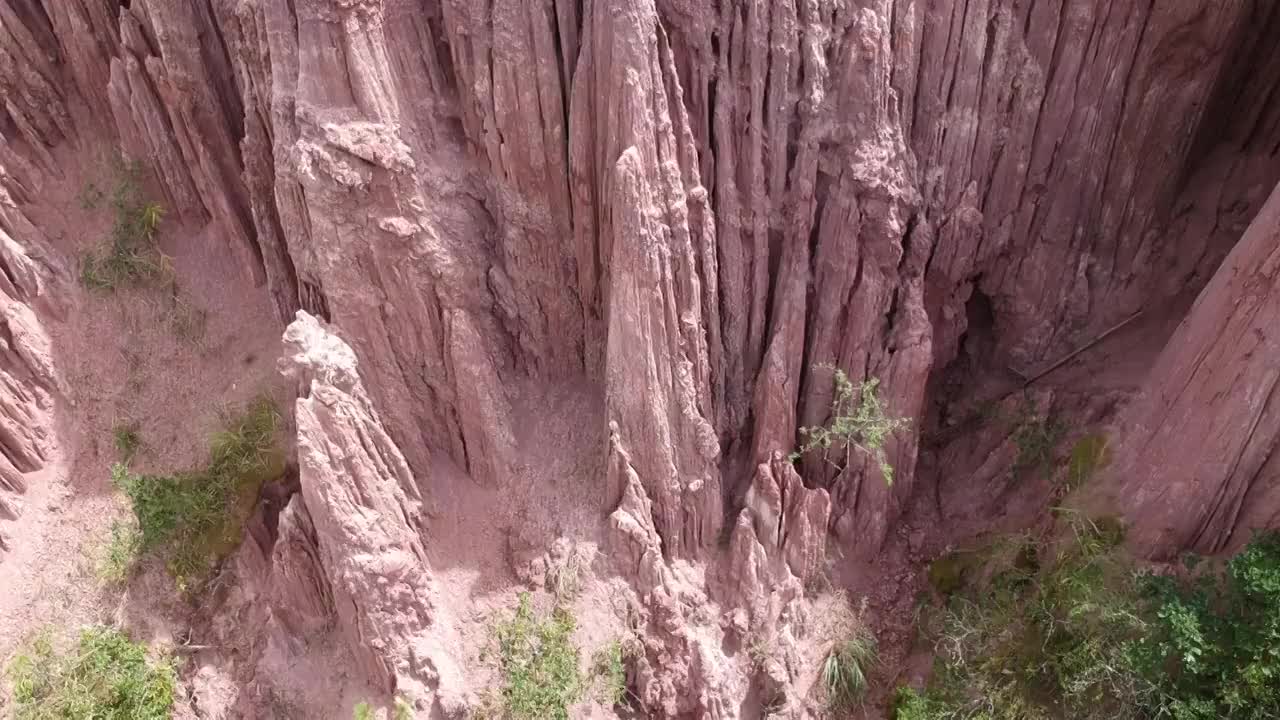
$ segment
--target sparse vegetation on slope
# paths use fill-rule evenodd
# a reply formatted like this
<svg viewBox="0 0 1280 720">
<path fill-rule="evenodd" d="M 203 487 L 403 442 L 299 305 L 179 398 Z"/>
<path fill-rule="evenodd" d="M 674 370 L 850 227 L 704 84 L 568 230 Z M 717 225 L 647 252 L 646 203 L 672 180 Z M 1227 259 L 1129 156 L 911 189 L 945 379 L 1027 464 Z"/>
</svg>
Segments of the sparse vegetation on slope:
<svg viewBox="0 0 1280 720">
<path fill-rule="evenodd" d="M 261 485 L 281 473 L 284 459 L 276 443 L 277 412 L 270 400 L 262 398 L 253 402 L 240 414 L 226 418 L 225 429 L 213 435 L 208 465 L 202 470 L 166 475 L 137 475 L 122 463 L 113 467 L 113 481 L 129 498 L 140 529 L 138 550 L 160 552 L 182 588 L 202 577 L 212 562 L 222 557 L 238 544 L 243 524 L 251 511 Z"/>
<path fill-rule="evenodd" d="M 145 646 L 134 642 L 116 629 L 92 626 L 82 631 L 76 644 L 64 651 L 59 650 L 48 633 L 38 636 L 19 652 L 6 669 L 13 691 L 15 720 L 168 720 L 174 700 L 175 672 L 172 663 L 166 660 L 149 660 Z"/>
<path fill-rule="evenodd" d="M 879 379 L 871 378 L 855 386 L 846 373 L 839 368 L 824 365 L 833 371 L 834 392 L 830 420 L 826 426 L 800 428 L 804 441 L 791 458 L 793 462 L 809 452 L 821 450 L 825 459 L 832 449 L 847 454 L 855 448 L 870 455 L 878 464 L 887 484 L 893 484 L 893 468 L 886 456 L 884 444 L 892 434 L 909 426 L 909 420 L 889 415 L 878 396 Z"/>
<path fill-rule="evenodd" d="M 116 172 L 116 180 L 109 199 L 114 218 L 110 237 L 98 248 L 87 252 L 81 257 L 80 279 L 82 284 L 91 290 L 112 291 L 119 287 L 143 284 L 160 280 L 170 275 L 169 264 L 156 245 L 156 234 L 165 214 L 163 205 L 143 199 L 141 184 L 141 168 L 137 163 L 118 165 Z M 82 204 L 88 207 L 96 207 L 106 194 L 96 188 L 88 188 L 82 195 Z"/>
</svg>

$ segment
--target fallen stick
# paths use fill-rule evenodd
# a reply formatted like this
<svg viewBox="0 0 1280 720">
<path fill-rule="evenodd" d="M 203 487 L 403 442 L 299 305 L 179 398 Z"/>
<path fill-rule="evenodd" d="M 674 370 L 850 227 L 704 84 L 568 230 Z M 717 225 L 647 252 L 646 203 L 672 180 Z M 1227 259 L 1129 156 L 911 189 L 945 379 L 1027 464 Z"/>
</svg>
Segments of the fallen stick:
<svg viewBox="0 0 1280 720">
<path fill-rule="evenodd" d="M 1065 364 L 1082 353 L 1095 346 L 1106 338 L 1127 325 L 1145 312 L 1140 309 L 1125 319 L 1105 331 L 1087 343 L 1068 354 L 1041 371 L 1026 379 L 1023 385 L 1024 389 Z"/>
</svg>

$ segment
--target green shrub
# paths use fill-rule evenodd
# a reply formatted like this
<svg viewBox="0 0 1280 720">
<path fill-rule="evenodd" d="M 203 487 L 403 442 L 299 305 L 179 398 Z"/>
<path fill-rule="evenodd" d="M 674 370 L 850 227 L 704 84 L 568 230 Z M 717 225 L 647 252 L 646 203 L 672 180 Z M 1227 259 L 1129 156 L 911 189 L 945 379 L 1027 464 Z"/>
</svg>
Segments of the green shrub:
<svg viewBox="0 0 1280 720">
<path fill-rule="evenodd" d="M 1219 574 L 1208 573 L 1187 581 L 1141 574 L 1119 548 L 1123 529 L 1115 518 L 1088 519 L 1067 514 L 1071 538 L 1059 544 L 1056 560 L 1041 567 L 1006 567 L 989 574 L 989 580 L 952 597 L 936 635 L 937 660 L 933 682 L 924 693 L 902 688 L 894 708 L 898 720 L 981 718 L 985 720 L 1032 720 L 1068 717 L 1086 720 L 1114 718 L 1201 720 L 1227 717 L 1246 720 L 1280 717 L 1280 539 L 1272 535 L 1255 540 Z"/>
<path fill-rule="evenodd" d="M 167 475 L 142 475 L 133 473 L 123 464 L 114 465 L 112 473 L 113 483 L 129 497 L 140 529 L 138 550 L 161 552 L 181 588 L 202 577 L 212 562 L 222 558 L 238 545 L 244 523 L 251 513 L 262 484 L 283 471 L 283 457 L 276 444 L 277 413 L 270 400 L 263 398 L 250 404 L 242 414 L 225 418 L 226 428 L 212 436 L 209 463 L 204 469 Z"/>
<path fill-rule="evenodd" d="M 1072 515 L 1067 518 L 1074 533 L 1059 545 L 1055 561 L 1042 565 L 1036 555 L 1036 544 L 1023 537 L 1014 544 L 1016 552 L 981 551 L 991 562 L 979 583 L 951 596 L 936 634 L 937 659 L 933 682 L 926 692 L 900 696 L 897 718 L 985 718 L 989 720 L 1033 720 L 1058 717 L 1060 713 L 1082 717 L 1122 717 L 1144 685 L 1128 666 L 1127 654 L 1130 642 L 1144 630 L 1136 610 L 1132 571 L 1112 549 L 1120 537 L 1107 526 Z"/>
<path fill-rule="evenodd" d="M 373 720 L 374 716 L 373 710 L 367 702 L 360 702 L 354 707 L 353 714 L 353 720 Z"/>
<path fill-rule="evenodd" d="M 145 645 L 132 643 L 125 635 L 111 628 L 96 627 L 83 630 L 76 645 L 66 653 L 57 651 L 48 633 L 38 637 L 19 652 L 7 668 L 13 690 L 14 720 L 168 720 L 174 702 L 175 672 L 172 663 L 165 660 L 149 661 Z"/>
<path fill-rule="evenodd" d="M 521 593 L 514 617 L 498 624 L 496 629 L 498 669 L 501 675 L 500 703 L 504 717 L 520 720 L 568 720 L 570 707 L 580 700 L 585 688 L 579 670 L 579 651 L 572 641 L 576 620 L 563 606 L 554 608 L 549 617 L 538 618 L 531 608 L 528 593 Z"/>
<path fill-rule="evenodd" d="M 875 638 L 859 623 L 848 637 L 837 642 L 828 653 L 822 665 L 821 678 L 828 705 L 834 710 L 848 710 L 860 703 L 867 689 L 866 671 L 875 661 L 877 656 Z"/>
<path fill-rule="evenodd" d="M 1153 609 L 1153 632 L 1145 637 L 1135 653 L 1139 668 L 1152 678 L 1160 692 L 1153 694 L 1152 710 L 1182 720 L 1204 720 L 1225 717 L 1241 720 L 1257 720 L 1280 717 L 1280 534 L 1259 536 L 1227 564 L 1225 572 L 1205 574 L 1194 580 L 1178 581 L 1169 577 L 1144 576 L 1141 585 L 1147 607 Z"/>
<path fill-rule="evenodd" d="M 891 485 L 893 480 L 893 469 L 887 459 L 884 449 L 885 442 L 892 434 L 909 426 L 909 420 L 888 415 L 878 396 L 879 379 L 871 378 L 855 386 L 843 369 L 832 367 L 834 377 L 834 393 L 829 424 L 824 427 L 804 427 L 799 430 L 805 441 L 791 457 L 793 462 L 811 451 L 822 450 L 824 455 L 834 449 L 848 453 L 851 448 L 856 448 L 872 456 L 878 464 L 887 483 Z"/>
<path fill-rule="evenodd" d="M 141 167 L 135 163 L 121 166 L 110 199 L 114 220 L 110 237 L 97 249 L 86 252 L 81 259 L 80 278 L 83 285 L 92 290 L 111 291 L 121 286 L 132 286 L 160 280 L 170 275 L 169 262 L 156 246 L 155 237 L 165 214 L 164 206 L 143 199 L 141 188 Z M 95 189 L 81 202 L 95 207 L 104 194 Z"/>
</svg>

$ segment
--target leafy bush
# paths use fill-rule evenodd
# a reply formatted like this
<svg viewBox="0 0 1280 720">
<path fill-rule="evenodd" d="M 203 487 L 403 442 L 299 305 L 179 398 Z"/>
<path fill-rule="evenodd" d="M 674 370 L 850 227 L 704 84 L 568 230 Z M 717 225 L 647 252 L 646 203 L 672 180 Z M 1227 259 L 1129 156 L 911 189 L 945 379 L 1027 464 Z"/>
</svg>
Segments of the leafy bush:
<svg viewBox="0 0 1280 720">
<path fill-rule="evenodd" d="M 1250 720 L 1280 717 L 1280 539 L 1274 536 L 1259 538 L 1228 564 L 1224 575 L 1206 574 L 1190 581 L 1139 573 L 1117 547 L 1123 536 L 1117 520 L 1068 517 L 1074 536 L 1060 546 L 1056 560 L 1042 568 L 999 567 L 984 583 L 952 598 L 936 634 L 938 657 L 933 684 L 923 692 L 902 688 L 894 708 L 898 720 L 981 718 L 985 720 L 1033 720 L 1066 717 L 1085 719 L 1120 718 L 1195 720 L 1226 717 Z"/>
<path fill-rule="evenodd" d="M 165 278 L 170 274 L 168 261 L 156 246 L 155 237 L 165 214 L 163 205 L 143 200 L 140 182 L 141 168 L 135 163 L 120 166 L 110 200 L 115 215 L 110 238 L 100 248 L 86 252 L 82 258 L 80 277 L 82 284 L 92 290 L 111 291 L 121 286 L 136 285 Z M 96 199 L 85 197 L 85 206 L 95 206 L 103 194 L 95 189 Z"/>
<path fill-rule="evenodd" d="M 856 448 L 872 456 L 878 464 L 887 483 L 892 485 L 893 471 L 884 451 L 884 444 L 890 435 L 909 426 L 909 420 L 888 415 L 877 394 L 879 383 L 878 378 L 871 378 L 855 386 L 843 369 L 832 367 L 834 377 L 834 394 L 829 424 L 824 427 L 802 427 L 799 432 L 805 439 L 799 449 L 790 456 L 793 462 L 811 451 L 822 450 L 824 454 L 833 449 L 848 453 L 851 448 Z"/>
<path fill-rule="evenodd" d="M 181 588 L 201 577 L 212 562 L 228 554 L 239 542 L 243 525 L 252 511 L 261 485 L 279 474 L 283 468 L 283 457 L 276 445 L 277 412 L 270 400 L 263 398 L 253 402 L 242 414 L 226 418 L 226 428 L 212 437 L 209 463 L 205 469 L 168 475 L 141 475 L 133 473 L 124 464 L 115 464 L 112 473 L 113 483 L 123 491 L 131 502 L 140 530 L 138 550 L 162 552 Z"/>
<path fill-rule="evenodd" d="M 1159 690 L 1153 697 L 1152 710 L 1180 720 L 1206 720 L 1224 717 L 1246 720 L 1280 717 L 1280 535 L 1272 534 L 1257 538 L 1229 562 L 1224 573 L 1203 575 L 1194 580 L 1181 582 L 1169 577 L 1146 576 L 1141 583 L 1147 606 L 1154 609 L 1153 632 L 1141 641 L 1135 654 L 1141 670 L 1152 677 Z"/>
<path fill-rule="evenodd" d="M 374 720 L 374 714 L 370 705 L 366 702 L 361 702 L 356 704 L 353 710 L 353 720 Z"/>
<path fill-rule="evenodd" d="M 579 652 L 571 637 L 576 625 L 572 614 L 561 606 L 553 609 L 549 617 L 540 618 L 534 615 L 527 592 L 522 593 L 514 616 L 496 627 L 498 668 L 502 677 L 500 701 L 504 717 L 520 720 L 541 720 L 545 718 L 567 720 L 570 707 L 580 700 L 585 687 L 579 671 Z"/>
<path fill-rule="evenodd" d="M 172 664 L 164 660 L 153 662 L 148 660 L 146 646 L 132 642 L 118 630 L 102 627 L 83 629 L 76 646 L 66 653 L 57 650 L 48 634 L 41 635 L 19 652 L 8 668 L 15 704 L 14 720 L 168 720 L 174 700 L 175 672 Z"/>
</svg>

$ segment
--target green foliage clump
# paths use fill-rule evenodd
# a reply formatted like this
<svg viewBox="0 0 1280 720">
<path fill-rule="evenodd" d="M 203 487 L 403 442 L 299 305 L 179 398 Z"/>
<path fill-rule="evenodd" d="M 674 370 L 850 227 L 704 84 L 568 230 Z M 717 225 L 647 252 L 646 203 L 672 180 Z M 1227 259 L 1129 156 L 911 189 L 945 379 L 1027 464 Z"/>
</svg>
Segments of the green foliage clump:
<svg viewBox="0 0 1280 720">
<path fill-rule="evenodd" d="M 1114 718 L 1193 720 L 1228 717 L 1249 720 L 1280 717 L 1280 536 L 1258 538 L 1228 564 L 1225 573 L 1183 579 L 1139 573 L 1118 547 L 1124 533 L 1114 518 L 1088 519 L 1069 515 L 1072 537 L 1059 545 L 1056 560 L 1044 566 L 1003 567 L 984 584 L 952 597 L 936 631 L 938 658 L 933 682 L 924 692 L 901 688 L 894 706 L 897 720 L 1048 720 L 1065 717 L 1087 720 Z"/>
<path fill-rule="evenodd" d="M 847 711 L 860 703 L 867 689 L 866 671 L 877 659 L 876 639 L 859 623 L 848 637 L 838 641 L 827 654 L 821 669 L 821 682 L 830 708 L 837 711 Z"/>
<path fill-rule="evenodd" d="M 225 418 L 226 428 L 212 436 L 209 463 L 204 469 L 167 475 L 134 474 L 125 464 L 115 464 L 112 473 L 113 483 L 129 497 L 139 527 L 138 551 L 161 551 L 181 588 L 201 578 L 213 562 L 225 556 L 238 544 L 243 525 L 251 512 L 261 485 L 282 472 L 284 459 L 276 443 L 277 411 L 269 399 L 260 398 L 249 405 L 243 413 Z"/>
<path fill-rule="evenodd" d="M 170 275 L 169 263 L 156 245 L 156 235 L 166 212 L 162 205 L 143 199 L 141 187 L 141 167 L 135 163 L 119 166 L 117 180 L 110 196 L 114 219 L 110 237 L 100 248 L 86 252 L 81 260 L 80 279 L 82 284 L 91 290 L 110 291 L 122 286 L 133 286 L 164 279 Z M 83 205 L 95 207 L 106 194 L 95 188 L 81 200 Z"/>
<path fill-rule="evenodd" d="M 1154 608 L 1154 632 L 1138 644 L 1136 655 L 1140 668 L 1157 679 L 1156 709 L 1178 720 L 1206 720 L 1224 717 L 1246 720 L 1280 717 L 1280 534 L 1269 534 L 1257 538 L 1228 563 L 1224 573 L 1210 573 L 1193 580 L 1180 582 L 1171 577 L 1144 577 L 1142 587 L 1148 606 Z"/>
<path fill-rule="evenodd" d="M 354 706 L 353 713 L 353 720 L 373 720 L 374 714 L 370 705 L 366 702 L 360 702 Z"/>
<path fill-rule="evenodd" d="M 873 377 L 855 386 L 843 369 L 832 367 L 834 377 L 834 393 L 829 424 L 824 427 L 804 427 L 799 430 L 805 441 L 790 457 L 793 462 L 811 451 L 820 450 L 825 454 L 834 449 L 846 453 L 855 448 L 872 456 L 878 464 L 887 484 L 893 484 L 893 470 L 884 452 L 884 444 L 892 434 L 909 426 L 909 420 L 888 415 L 878 395 L 879 380 Z"/>
<path fill-rule="evenodd" d="M 896 718 L 903 720 L 982 718 L 986 720 L 1045 720 L 1070 715 L 1086 718 L 1136 717 L 1127 713 L 1147 685 L 1129 669 L 1129 642 L 1143 632 L 1131 569 L 1113 548 L 1121 537 L 1106 524 L 1070 515 L 1071 539 L 1060 543 L 1055 561 L 1042 565 L 1035 556 L 1036 545 L 1023 538 L 1016 553 L 991 553 L 992 563 L 984 582 L 953 595 L 942 617 L 936 637 L 938 654 L 933 684 L 923 693 L 913 691 L 900 693 Z"/>
<path fill-rule="evenodd" d="M 166 660 L 149 661 L 145 645 L 132 642 L 118 630 L 93 626 L 82 631 L 76 645 L 67 652 L 59 652 L 48 633 L 37 637 L 17 654 L 7 668 L 13 691 L 15 720 L 168 720 L 174 700 L 176 674 L 172 663 Z"/>
<path fill-rule="evenodd" d="M 514 616 L 496 626 L 497 663 L 502 679 L 500 695 L 501 716 L 518 720 L 568 720 L 570 707 L 580 700 L 584 691 L 584 683 L 579 670 L 579 651 L 571 639 L 576 626 L 574 616 L 564 607 L 555 607 L 548 617 L 538 617 L 533 610 L 527 593 L 522 593 Z"/>
</svg>

